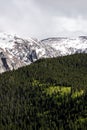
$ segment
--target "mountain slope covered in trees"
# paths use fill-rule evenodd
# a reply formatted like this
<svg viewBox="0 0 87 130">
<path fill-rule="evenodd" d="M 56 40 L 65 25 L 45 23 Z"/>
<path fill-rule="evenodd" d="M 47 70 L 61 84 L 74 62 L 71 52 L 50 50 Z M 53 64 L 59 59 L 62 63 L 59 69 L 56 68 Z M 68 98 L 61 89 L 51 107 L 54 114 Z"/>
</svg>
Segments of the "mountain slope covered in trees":
<svg viewBox="0 0 87 130">
<path fill-rule="evenodd" d="M 37 61 L 29 66 L 23 67 L 18 69 L 18 70 L 4 73 L 4 74 L 0 75 L 0 129 L 3 130 L 57 130 L 87 130 L 87 54 L 74 54 L 74 55 L 55 58 L 42 59 Z"/>
</svg>

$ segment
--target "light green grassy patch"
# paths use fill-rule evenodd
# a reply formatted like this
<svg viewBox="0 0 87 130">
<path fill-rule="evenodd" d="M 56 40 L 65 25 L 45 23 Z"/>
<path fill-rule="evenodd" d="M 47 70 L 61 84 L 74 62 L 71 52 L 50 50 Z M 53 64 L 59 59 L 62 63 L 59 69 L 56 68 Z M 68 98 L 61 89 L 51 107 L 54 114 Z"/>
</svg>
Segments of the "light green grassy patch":
<svg viewBox="0 0 87 130">
<path fill-rule="evenodd" d="M 55 95 L 58 97 L 59 95 L 62 96 L 70 94 L 71 90 L 71 87 L 57 86 L 50 86 L 50 87 L 45 89 L 45 93 L 50 96 Z M 78 92 L 78 90 L 74 92 L 71 97 L 74 99 L 75 98 L 82 96 L 84 92 L 84 90 L 79 90 Z"/>
<path fill-rule="evenodd" d="M 76 98 L 82 96 L 84 92 L 84 90 L 79 90 L 81 91 L 77 91 L 72 94 L 72 98 Z"/>
<path fill-rule="evenodd" d="M 56 94 L 60 94 L 62 96 L 69 94 L 71 91 L 71 87 L 64 87 L 60 86 L 62 87 L 58 86 L 52 86 L 46 89 L 45 90 L 46 94 L 52 96 L 50 95 Z"/>
</svg>

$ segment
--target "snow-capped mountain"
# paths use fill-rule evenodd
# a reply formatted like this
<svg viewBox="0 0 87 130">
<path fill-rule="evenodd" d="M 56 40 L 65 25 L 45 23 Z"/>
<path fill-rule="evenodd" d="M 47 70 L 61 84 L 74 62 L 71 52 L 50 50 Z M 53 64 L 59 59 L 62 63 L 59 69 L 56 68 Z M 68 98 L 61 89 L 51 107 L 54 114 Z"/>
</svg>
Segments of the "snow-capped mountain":
<svg viewBox="0 0 87 130">
<path fill-rule="evenodd" d="M 27 40 L 20 38 L 16 36 L 8 35 L 5 33 L 0 33 L 0 73 L 4 72 L 8 70 L 16 69 L 20 67 L 24 66 L 33 62 L 39 58 L 41 58 L 45 52 L 44 47 L 43 49 L 39 42 L 37 42 L 37 41 L 30 38 Z"/>
<path fill-rule="evenodd" d="M 77 38 L 66 38 L 64 37 L 50 38 L 39 41 L 36 39 L 31 38 L 25 39 L 16 36 L 5 34 L 7 33 L 0 33 L 0 73 L 10 70 L 16 69 L 23 66 L 30 64 L 35 61 L 41 58 L 45 58 L 61 56 L 68 55 L 76 53 L 87 53 L 87 37 L 85 36 L 81 36 Z"/>
<path fill-rule="evenodd" d="M 55 57 L 58 56 L 70 55 L 76 53 L 86 53 L 87 51 L 87 37 L 85 36 L 79 36 L 81 37 L 73 38 L 60 37 L 56 38 L 50 38 L 42 40 L 41 42 L 46 46 L 46 45 L 52 47 L 50 48 L 54 49 L 56 54 L 55 53 Z"/>
</svg>

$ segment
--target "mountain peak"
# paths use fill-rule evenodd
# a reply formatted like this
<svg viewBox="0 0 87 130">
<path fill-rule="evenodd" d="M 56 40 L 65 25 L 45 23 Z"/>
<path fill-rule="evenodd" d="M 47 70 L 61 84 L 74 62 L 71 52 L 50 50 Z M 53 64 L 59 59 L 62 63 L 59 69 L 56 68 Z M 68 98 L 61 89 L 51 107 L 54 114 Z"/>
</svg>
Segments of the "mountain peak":
<svg viewBox="0 0 87 130">
<path fill-rule="evenodd" d="M 69 55 L 77 53 L 87 53 L 87 36 L 81 36 L 76 38 L 58 37 L 53 37 L 49 38 L 39 41 L 39 40 L 35 38 L 31 38 L 25 39 L 21 38 L 16 35 L 12 35 L 5 33 L 0 33 L 0 59 L 1 65 L 0 72 L 4 72 L 8 70 L 6 69 L 9 68 L 9 70 L 16 69 L 22 66 L 24 66 L 30 64 L 35 61 L 42 58 L 46 58 L 62 56 Z M 3 53 L 4 60 L 8 67 L 6 68 L 2 62 L 2 55 Z"/>
</svg>

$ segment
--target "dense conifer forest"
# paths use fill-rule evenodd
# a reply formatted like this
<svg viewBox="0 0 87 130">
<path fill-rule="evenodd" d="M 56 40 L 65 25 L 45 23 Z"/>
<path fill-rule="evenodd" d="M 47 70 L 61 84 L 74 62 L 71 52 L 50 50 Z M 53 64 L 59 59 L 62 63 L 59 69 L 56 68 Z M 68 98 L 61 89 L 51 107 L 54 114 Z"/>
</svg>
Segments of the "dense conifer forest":
<svg viewBox="0 0 87 130">
<path fill-rule="evenodd" d="M 87 130 L 87 54 L 74 54 L 74 55 L 55 58 L 41 59 L 30 65 L 25 67 L 19 68 L 19 69 L 4 73 L 0 75 L 0 130 Z"/>
</svg>

